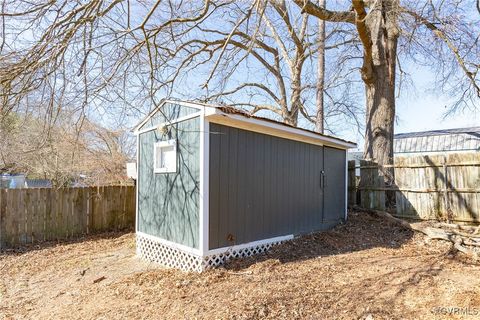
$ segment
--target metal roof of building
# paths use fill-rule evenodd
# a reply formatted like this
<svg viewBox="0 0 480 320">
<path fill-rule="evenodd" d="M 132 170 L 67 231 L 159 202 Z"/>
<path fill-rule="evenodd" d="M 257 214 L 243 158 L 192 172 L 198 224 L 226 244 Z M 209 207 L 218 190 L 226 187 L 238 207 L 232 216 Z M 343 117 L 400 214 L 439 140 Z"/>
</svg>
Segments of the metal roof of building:
<svg viewBox="0 0 480 320">
<path fill-rule="evenodd" d="M 50 180 L 46 179 L 26 179 L 26 183 L 28 188 L 52 188 L 52 183 Z"/>
<path fill-rule="evenodd" d="M 407 133 L 402 133 L 394 135 L 394 153 L 416 153 L 435 152 L 468 151 L 476 151 L 480 152 L 480 127 L 472 127 L 468 128 L 459 128 Z"/>
</svg>

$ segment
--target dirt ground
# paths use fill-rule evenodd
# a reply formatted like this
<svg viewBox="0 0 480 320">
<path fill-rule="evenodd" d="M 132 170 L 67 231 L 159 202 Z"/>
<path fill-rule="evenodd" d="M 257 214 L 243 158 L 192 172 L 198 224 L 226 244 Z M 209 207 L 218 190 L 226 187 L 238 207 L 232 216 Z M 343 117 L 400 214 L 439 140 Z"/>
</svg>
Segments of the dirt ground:
<svg viewBox="0 0 480 320">
<path fill-rule="evenodd" d="M 426 242 L 423 236 L 386 224 L 377 217 L 367 213 L 352 212 L 348 223 L 337 227 L 332 231 L 301 237 L 277 247 L 266 254 L 229 263 L 226 267 L 199 274 L 169 270 L 138 260 L 135 256 L 134 233 L 106 234 L 69 243 L 49 244 L 1 253 L 0 258 L 0 319 L 264 319 L 448 319 L 453 318 L 480 319 L 480 265 L 451 253 L 449 244 L 436 241 Z"/>
</svg>

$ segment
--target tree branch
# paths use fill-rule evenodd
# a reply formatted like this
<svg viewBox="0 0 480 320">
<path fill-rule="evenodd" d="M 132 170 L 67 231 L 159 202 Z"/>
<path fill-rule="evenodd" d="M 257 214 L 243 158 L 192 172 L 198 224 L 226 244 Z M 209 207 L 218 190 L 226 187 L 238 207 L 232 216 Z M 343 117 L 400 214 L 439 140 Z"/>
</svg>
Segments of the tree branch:
<svg viewBox="0 0 480 320">
<path fill-rule="evenodd" d="M 327 21 L 334 22 L 338 22 L 355 23 L 355 13 L 348 11 L 332 11 L 322 8 L 308 0 L 293 0 L 294 3 L 302 9 L 302 13 L 304 12 L 315 16 L 320 19 Z"/>
<path fill-rule="evenodd" d="M 425 18 L 413 11 L 409 10 L 405 8 L 401 8 L 402 11 L 410 15 L 423 24 L 427 28 L 432 31 L 435 35 L 445 43 L 452 52 L 457 62 L 467 77 L 476 92 L 478 97 L 480 98 L 480 85 L 476 81 L 475 74 L 468 69 L 465 62 L 459 52 L 459 50 L 452 41 L 448 38 L 446 34 L 434 24 Z"/>
</svg>

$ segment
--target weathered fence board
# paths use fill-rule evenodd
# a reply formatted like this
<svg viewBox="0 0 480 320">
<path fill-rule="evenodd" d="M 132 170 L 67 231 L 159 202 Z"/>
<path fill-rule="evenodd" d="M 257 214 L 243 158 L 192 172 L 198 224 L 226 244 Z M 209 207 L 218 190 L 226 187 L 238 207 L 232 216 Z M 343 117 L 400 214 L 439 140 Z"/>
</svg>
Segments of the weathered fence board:
<svg viewBox="0 0 480 320">
<path fill-rule="evenodd" d="M 9 247 L 42 241 L 66 239 L 96 232 L 119 230 L 135 226 L 135 188 L 131 186 L 103 186 L 97 187 L 51 189 L 49 188 L 21 189 L 0 189 L 0 248 Z"/>
<path fill-rule="evenodd" d="M 385 191 L 394 190 L 396 194 L 395 214 L 400 217 L 411 218 L 426 220 L 430 219 L 445 220 L 460 222 L 476 223 L 480 222 L 480 153 L 451 153 L 453 154 L 438 155 L 404 156 L 395 158 L 393 167 L 395 171 L 395 187 L 385 187 L 379 168 L 375 163 L 362 161 L 360 165 L 361 178 L 359 186 L 349 185 L 350 189 L 358 189 L 350 192 L 361 192 L 361 203 L 352 203 L 353 197 L 349 196 L 349 203 L 372 209 L 385 210 Z M 354 173 L 356 168 L 350 164 L 349 169 L 349 177 Z M 354 180 L 349 178 L 349 182 Z"/>
<path fill-rule="evenodd" d="M 351 159 L 348 163 L 348 205 L 355 205 L 357 202 L 357 182 L 355 168 L 355 161 Z"/>
</svg>

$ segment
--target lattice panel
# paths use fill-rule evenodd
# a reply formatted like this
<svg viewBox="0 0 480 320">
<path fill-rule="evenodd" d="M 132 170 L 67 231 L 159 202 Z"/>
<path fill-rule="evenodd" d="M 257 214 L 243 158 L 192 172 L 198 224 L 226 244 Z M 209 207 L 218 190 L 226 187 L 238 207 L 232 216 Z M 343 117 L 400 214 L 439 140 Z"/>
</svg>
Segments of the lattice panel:
<svg viewBox="0 0 480 320">
<path fill-rule="evenodd" d="M 265 252 L 269 250 L 274 245 L 280 244 L 282 241 L 265 244 L 261 244 L 256 246 L 239 249 L 231 248 L 224 252 L 203 257 L 172 247 L 150 238 L 137 234 L 136 238 L 137 254 L 140 258 L 150 262 L 154 262 L 166 267 L 179 269 L 185 271 L 190 271 L 201 272 L 207 269 L 217 267 L 222 265 L 230 259 L 247 257 Z"/>
<path fill-rule="evenodd" d="M 256 246 L 239 249 L 230 249 L 223 253 L 221 253 L 204 257 L 204 269 L 215 267 L 222 265 L 230 259 L 247 257 L 268 251 L 273 245 L 281 244 L 281 242 L 277 242 L 265 244 L 261 244 Z"/>
<path fill-rule="evenodd" d="M 137 234 L 136 238 L 137 254 L 140 258 L 150 262 L 154 262 L 169 268 L 174 268 L 186 271 L 194 271 L 199 272 L 203 271 L 202 257 L 180 250 L 180 249 L 171 247 L 160 242 Z"/>
</svg>

